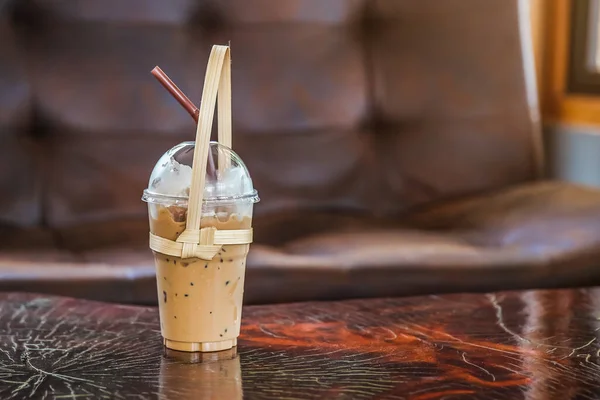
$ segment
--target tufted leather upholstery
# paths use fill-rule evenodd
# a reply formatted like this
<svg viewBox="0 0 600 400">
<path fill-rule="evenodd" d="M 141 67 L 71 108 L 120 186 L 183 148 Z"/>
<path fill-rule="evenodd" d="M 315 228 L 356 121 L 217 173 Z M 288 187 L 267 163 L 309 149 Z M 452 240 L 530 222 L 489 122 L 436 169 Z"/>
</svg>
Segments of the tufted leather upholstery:
<svg viewBox="0 0 600 400">
<path fill-rule="evenodd" d="M 148 74 L 153 65 L 159 64 L 197 103 L 210 45 L 231 41 L 233 61 L 234 119 L 234 147 L 246 162 L 262 198 L 255 215 L 256 242 L 249 260 L 247 300 L 253 302 L 402 294 L 423 291 L 470 290 L 511 287 L 522 273 L 530 286 L 559 284 L 552 274 L 531 275 L 538 265 L 553 264 L 557 256 L 566 269 L 571 256 L 600 252 L 592 222 L 600 217 L 600 192 L 557 183 L 539 183 L 541 163 L 533 84 L 520 35 L 518 0 L 278 0 L 175 0 L 102 0 L 18 0 L 0 7 L 0 222 L 2 287 L 77 295 L 115 301 L 152 302 L 155 295 L 151 256 L 146 246 L 147 234 L 146 206 L 139 199 L 155 161 L 167 148 L 194 137 L 192 120 Z M 565 242 L 561 231 L 546 230 L 558 221 L 583 234 Z M 566 193 L 553 214 L 541 210 L 559 193 Z M 479 220 L 464 239 L 465 222 L 474 212 Z M 587 198 L 585 212 L 570 208 Z M 542 248 L 552 252 L 552 262 L 539 255 Z M 513 242 L 524 231 L 531 242 Z M 577 284 L 582 277 L 574 273 L 566 282 Z"/>
</svg>

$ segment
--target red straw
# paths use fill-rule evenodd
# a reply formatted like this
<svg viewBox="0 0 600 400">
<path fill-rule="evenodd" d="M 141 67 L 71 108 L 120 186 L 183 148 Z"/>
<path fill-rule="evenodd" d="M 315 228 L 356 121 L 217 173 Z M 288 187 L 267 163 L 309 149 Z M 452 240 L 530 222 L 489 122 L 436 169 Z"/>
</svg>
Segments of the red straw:
<svg viewBox="0 0 600 400">
<path fill-rule="evenodd" d="M 197 124 L 198 121 L 199 109 L 193 103 L 162 70 L 160 67 L 156 66 L 151 72 L 152 74 L 163 86 L 184 108 L 192 117 Z M 216 179 L 216 169 L 212 153 L 209 148 L 207 168 L 207 175 Z"/>
<path fill-rule="evenodd" d="M 162 70 L 160 67 L 156 66 L 151 72 L 156 78 L 163 86 L 185 109 L 194 119 L 197 123 L 198 120 L 199 110 L 192 102 Z"/>
</svg>

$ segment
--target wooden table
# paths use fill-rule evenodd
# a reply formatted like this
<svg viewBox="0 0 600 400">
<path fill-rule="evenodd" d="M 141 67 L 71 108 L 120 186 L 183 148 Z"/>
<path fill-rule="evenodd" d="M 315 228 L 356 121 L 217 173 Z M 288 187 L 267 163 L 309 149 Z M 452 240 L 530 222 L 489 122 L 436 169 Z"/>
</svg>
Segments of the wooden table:
<svg viewBox="0 0 600 400">
<path fill-rule="evenodd" d="M 244 399 L 513 399 L 591 399 L 600 396 L 600 289 L 521 292 L 473 295 L 455 295 L 248 307 L 244 311 L 244 328 L 236 355 L 232 352 L 206 354 L 164 353 L 160 337 L 157 309 L 105 304 L 72 299 L 19 294 L 0 294 L 0 398 L 70 399 L 103 398 Z"/>
</svg>

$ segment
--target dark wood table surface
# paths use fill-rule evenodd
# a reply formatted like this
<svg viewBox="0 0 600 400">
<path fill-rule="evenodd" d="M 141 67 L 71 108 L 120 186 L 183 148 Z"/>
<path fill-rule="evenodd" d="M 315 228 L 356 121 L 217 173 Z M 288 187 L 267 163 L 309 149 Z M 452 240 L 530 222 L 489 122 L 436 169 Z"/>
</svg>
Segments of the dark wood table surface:
<svg viewBox="0 0 600 400">
<path fill-rule="evenodd" d="M 64 298 L 19 294 L 0 294 L 0 399 L 33 398 L 37 399 L 146 398 L 203 399 L 448 399 L 600 399 L 600 289 L 587 289 L 434 296 L 397 299 L 383 299 L 245 307 L 242 336 L 237 351 L 205 354 L 165 353 L 161 344 L 157 309 L 107 304 Z"/>
</svg>

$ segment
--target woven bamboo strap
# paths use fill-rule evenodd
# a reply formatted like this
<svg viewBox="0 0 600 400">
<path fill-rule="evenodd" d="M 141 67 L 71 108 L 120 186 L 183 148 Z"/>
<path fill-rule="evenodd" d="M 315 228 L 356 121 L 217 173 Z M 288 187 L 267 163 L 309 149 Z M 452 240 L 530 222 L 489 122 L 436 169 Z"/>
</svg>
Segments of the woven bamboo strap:
<svg viewBox="0 0 600 400">
<path fill-rule="evenodd" d="M 252 242 L 252 229 L 234 230 L 224 230 L 220 231 L 213 227 L 204 228 L 200 229 L 203 195 L 212 124 L 214 118 L 215 104 L 218 96 L 218 139 L 220 144 L 228 147 L 232 146 L 231 101 L 231 63 L 229 47 L 216 45 L 212 48 L 207 67 L 199 113 L 193 160 L 192 175 L 188 205 L 186 228 L 175 242 L 150 234 L 150 248 L 160 253 L 183 258 L 190 258 L 194 257 L 211 260 L 224 244 L 247 244 Z M 228 168 L 230 160 L 219 158 L 219 167 L 221 171 Z"/>
<path fill-rule="evenodd" d="M 150 248 L 159 253 L 176 257 L 181 257 L 184 245 L 184 241 L 192 245 L 192 257 L 208 260 L 212 260 L 216 254 L 220 251 L 223 245 L 227 244 L 231 245 L 236 244 L 250 244 L 253 239 L 253 233 L 252 229 L 229 230 L 218 230 L 213 227 L 201 228 L 198 236 L 194 237 L 190 237 L 194 233 L 186 231 L 175 241 L 168 240 L 150 233 Z"/>
</svg>

